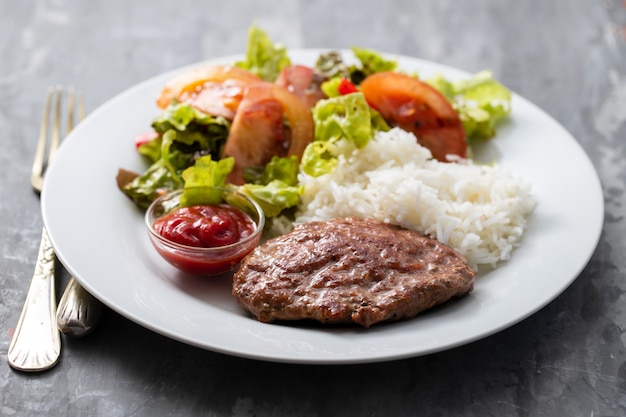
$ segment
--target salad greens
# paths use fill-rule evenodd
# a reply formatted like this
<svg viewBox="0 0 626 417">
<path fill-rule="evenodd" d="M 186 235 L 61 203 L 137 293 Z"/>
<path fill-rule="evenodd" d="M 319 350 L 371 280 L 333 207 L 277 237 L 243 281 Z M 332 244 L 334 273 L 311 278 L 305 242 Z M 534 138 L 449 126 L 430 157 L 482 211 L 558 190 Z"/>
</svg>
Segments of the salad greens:
<svg viewBox="0 0 626 417">
<path fill-rule="evenodd" d="M 267 34 L 256 26 L 252 26 L 249 30 L 248 37 L 248 43 L 245 60 L 234 64 L 255 74 L 266 81 L 274 81 L 284 67 L 289 66 L 291 62 L 287 54 L 287 49 L 283 46 L 278 44 L 274 44 Z"/>
<path fill-rule="evenodd" d="M 362 80 L 368 76 L 378 72 L 391 71 L 395 71 L 398 65 L 396 61 L 384 59 L 381 54 L 371 49 L 354 47 L 351 49 L 354 55 L 361 65 L 347 65 L 340 53 L 336 51 L 332 51 L 320 54 L 315 65 L 316 70 L 322 75 L 335 83 L 337 79 L 347 78 L 355 84 L 360 84 Z"/>
<path fill-rule="evenodd" d="M 122 187 L 122 191 L 135 202 L 138 207 L 145 209 L 156 199 L 166 192 L 172 190 L 180 188 L 179 182 L 174 180 L 168 168 L 164 166 L 164 162 L 161 159 L 153 164 L 143 173 L 137 176 L 130 182 Z"/>
<path fill-rule="evenodd" d="M 249 182 L 241 186 L 226 184 L 226 179 L 234 166 L 234 158 L 230 157 L 219 160 L 213 160 L 209 154 L 196 160 L 194 165 L 186 169 L 182 174 L 184 181 L 184 187 L 180 202 L 181 206 L 188 206 L 202 204 L 214 204 L 220 202 L 220 193 L 211 187 L 228 188 L 238 191 L 249 196 L 259 204 L 268 218 L 276 216 L 286 209 L 297 205 L 303 190 L 298 184 L 297 177 L 299 163 L 297 157 L 273 157 L 262 172 L 258 174 L 255 182 Z"/>
<path fill-rule="evenodd" d="M 315 124 L 315 139 L 319 141 L 334 141 L 345 138 L 351 141 L 359 148 L 364 147 L 369 141 L 373 135 L 370 120 L 370 108 L 362 93 L 355 93 L 318 101 L 313 110 L 313 117 Z"/>
<path fill-rule="evenodd" d="M 226 158 L 216 161 L 212 159 L 210 154 L 197 159 L 192 167 L 187 168 L 182 174 L 184 181 L 184 188 L 180 200 L 181 206 L 189 206 L 201 204 L 215 204 L 220 202 L 220 192 L 211 187 L 225 187 L 226 183 L 226 179 L 228 175 L 234 167 L 234 157 Z"/>
<path fill-rule="evenodd" d="M 145 208 L 155 199 L 165 191 L 181 188 L 184 183 L 182 172 L 193 164 L 198 157 L 209 155 L 213 158 L 218 159 L 227 138 L 231 122 L 222 117 L 215 117 L 202 113 L 188 104 L 174 102 L 151 124 L 156 134 L 153 139 L 138 146 L 138 152 L 146 157 L 152 164 L 145 172 L 123 187 L 123 191 L 140 207 Z"/>
<path fill-rule="evenodd" d="M 363 94 L 359 92 L 318 101 L 313 110 L 313 116 L 315 127 L 315 141 L 305 149 L 301 165 L 303 172 L 311 176 L 318 176 L 332 171 L 337 164 L 337 156 L 340 154 L 344 140 L 358 148 L 364 148 L 373 136 L 372 118 L 370 108 Z"/>
<path fill-rule="evenodd" d="M 469 141 L 484 140 L 494 137 L 496 132 L 495 128 L 496 124 L 507 117 L 510 113 L 511 94 L 509 90 L 493 78 L 491 71 L 482 71 L 468 79 L 455 82 L 448 81 L 440 75 L 424 81 L 437 89 L 452 102 L 453 106 L 459 114 Z"/>
<path fill-rule="evenodd" d="M 274 217 L 280 214 L 284 210 L 296 206 L 304 189 L 298 183 L 297 175 L 299 171 L 299 162 L 297 156 L 287 157 L 280 157 L 274 156 L 261 173 L 257 172 L 254 179 L 239 187 L 239 191 L 255 200 L 261 207 L 267 217 Z"/>
<path fill-rule="evenodd" d="M 274 180 L 265 185 L 247 184 L 240 187 L 239 191 L 247 195 L 257 202 L 261 207 L 265 215 L 270 218 L 278 216 L 285 209 L 296 206 L 299 203 L 300 197 L 303 191 L 302 187 L 291 186 L 279 180 Z"/>
<path fill-rule="evenodd" d="M 370 49 L 353 47 L 352 50 L 354 54 L 361 64 L 360 68 L 353 67 L 351 70 L 351 78 L 352 82 L 359 84 L 362 80 L 368 76 L 378 72 L 395 71 L 397 68 L 397 62 L 392 60 L 386 60 L 377 52 Z"/>
<path fill-rule="evenodd" d="M 226 184 L 226 180 L 234 165 L 234 158 L 220 159 L 232 124 L 227 118 L 211 116 L 198 110 L 189 104 L 174 101 L 152 122 L 153 135 L 137 143 L 137 151 L 151 163 L 148 169 L 120 188 L 141 208 L 145 208 L 155 199 L 166 192 L 175 189 L 183 189 L 181 202 L 185 205 L 214 203 L 216 196 L 209 191 L 212 186 L 235 189 L 251 197 L 261 206 L 267 217 L 274 217 L 297 205 L 303 190 L 298 181 L 299 172 L 315 177 L 331 172 L 340 156 L 367 145 L 377 131 L 389 130 L 389 126 L 379 113 L 369 105 L 358 86 L 365 77 L 378 72 L 399 70 L 396 61 L 386 59 L 375 50 L 353 47 L 352 51 L 357 63 L 348 65 L 338 51 L 321 53 L 315 64 L 315 71 L 326 79 L 320 87 L 328 98 L 318 101 L 311 111 L 315 127 L 314 140 L 305 150 L 300 162 L 297 157 L 274 157 L 265 167 L 249 168 L 244 172 L 245 185 Z M 494 136 L 496 124 L 510 114 L 511 92 L 494 79 L 489 71 L 483 71 L 466 80 L 451 82 L 440 75 L 424 81 L 433 86 L 447 98 L 459 114 L 470 145 L 477 140 L 485 140 Z M 234 64 L 270 82 L 275 81 L 282 69 L 291 64 L 285 47 L 274 43 L 264 31 L 254 26 L 249 29 L 245 59 Z M 349 83 L 349 91 L 345 91 L 345 83 Z"/>
</svg>

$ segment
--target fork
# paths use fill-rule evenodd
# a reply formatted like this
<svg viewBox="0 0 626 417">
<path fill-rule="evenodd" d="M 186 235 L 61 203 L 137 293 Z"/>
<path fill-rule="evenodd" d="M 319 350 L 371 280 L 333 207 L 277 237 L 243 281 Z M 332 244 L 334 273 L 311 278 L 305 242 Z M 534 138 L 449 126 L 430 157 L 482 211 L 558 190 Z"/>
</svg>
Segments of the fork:
<svg viewBox="0 0 626 417">
<path fill-rule="evenodd" d="M 21 314 L 11 340 L 7 355 L 9 364 L 12 368 L 23 371 L 43 371 L 55 366 L 60 357 L 61 345 L 60 335 L 56 321 L 55 268 L 55 255 L 45 227 L 43 226 L 40 245 L 34 273 Z M 31 176 L 31 184 L 36 193 L 41 193 L 44 184 L 43 177 L 45 169 L 50 165 L 60 144 L 61 106 L 63 91 L 61 86 L 48 88 L 43 119 L 41 123 Z M 74 89 L 68 88 L 68 115 L 66 128 L 68 133 L 73 129 L 75 108 Z M 48 128 L 51 111 L 53 111 L 52 131 L 48 145 Z M 79 116 L 84 117 L 82 97 L 79 101 Z M 46 148 L 48 148 L 48 155 L 46 163 Z M 51 108 L 54 100 L 54 109 Z"/>
<path fill-rule="evenodd" d="M 69 336 L 78 337 L 83 337 L 92 331 L 99 322 L 103 312 L 103 307 L 102 303 L 85 290 L 72 275 L 67 285 L 60 300 L 56 314 L 56 320 L 58 329 L 63 333 Z M 79 121 L 84 118 L 84 104 L 80 95 L 79 99 L 78 110 Z M 68 133 L 73 129 L 73 112 L 71 109 L 68 113 L 67 130 Z M 68 108 L 73 109 L 74 99 L 73 91 L 70 89 L 68 96 Z"/>
</svg>

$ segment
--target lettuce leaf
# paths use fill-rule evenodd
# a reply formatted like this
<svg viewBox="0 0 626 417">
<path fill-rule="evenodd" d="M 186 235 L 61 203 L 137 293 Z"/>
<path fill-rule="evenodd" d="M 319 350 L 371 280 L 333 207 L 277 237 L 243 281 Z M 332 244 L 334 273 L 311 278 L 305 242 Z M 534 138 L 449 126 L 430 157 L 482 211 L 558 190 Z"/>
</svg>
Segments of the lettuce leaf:
<svg viewBox="0 0 626 417">
<path fill-rule="evenodd" d="M 397 61 L 384 59 L 381 54 L 371 49 L 354 47 L 353 46 L 352 50 L 356 57 L 361 63 L 361 71 L 365 77 L 372 74 L 380 72 L 393 71 L 397 69 L 398 65 Z"/>
<path fill-rule="evenodd" d="M 169 131 L 173 131 L 177 132 L 175 141 L 180 145 L 185 145 L 188 147 L 195 147 L 195 150 L 201 149 L 205 152 L 210 152 L 217 159 L 225 143 L 230 127 L 230 122 L 226 119 L 222 117 L 216 117 L 202 112 L 187 103 L 172 103 L 165 110 L 152 124 L 153 129 L 161 136 Z"/>
<path fill-rule="evenodd" d="M 137 147 L 137 151 L 142 155 L 148 158 L 153 163 L 160 160 L 162 139 L 160 135 L 155 135 L 155 137 L 149 141 L 142 144 Z"/>
<path fill-rule="evenodd" d="M 248 173 L 250 178 L 247 183 L 239 187 L 239 191 L 247 195 L 259 204 L 267 217 L 275 217 L 284 210 L 298 204 L 303 190 L 298 184 L 299 162 L 297 156 L 285 157 L 274 156 L 261 173 Z"/>
<path fill-rule="evenodd" d="M 181 206 L 189 206 L 201 204 L 216 204 L 221 202 L 221 193 L 210 187 L 225 187 L 226 183 L 226 178 L 232 170 L 234 166 L 234 158 L 225 158 L 218 161 L 213 161 L 209 155 L 196 159 L 194 166 L 188 168 L 183 172 L 184 186 L 180 201 Z"/>
<path fill-rule="evenodd" d="M 264 184 L 245 184 L 241 186 L 226 185 L 226 179 L 234 166 L 234 158 L 230 157 L 222 159 L 218 161 L 212 160 L 209 155 L 196 159 L 194 166 L 187 168 L 182 174 L 184 185 L 180 200 L 181 206 L 188 206 L 202 204 L 216 204 L 221 202 L 223 193 L 213 187 L 234 189 L 247 195 L 259 204 L 267 217 L 275 217 L 285 209 L 298 205 L 303 189 L 297 185 L 297 176 L 298 162 L 297 158 L 273 158 L 266 168 L 265 179 L 269 181 Z"/>
<path fill-rule="evenodd" d="M 256 26 L 252 26 L 249 30 L 248 35 L 248 41 L 246 53 L 244 61 L 238 61 L 235 65 L 251 72 L 257 75 L 264 80 L 269 81 L 274 81 L 284 67 L 289 66 L 291 62 L 288 56 L 286 47 L 278 44 L 274 44 L 267 34 Z"/>
<path fill-rule="evenodd" d="M 319 101 L 313 109 L 313 116 L 315 123 L 315 140 L 322 141 L 336 141 L 343 138 L 347 139 L 351 142 L 358 148 L 362 148 L 368 143 L 372 136 L 369 106 L 362 93 L 355 93 Z"/>
<path fill-rule="evenodd" d="M 335 77 L 322 83 L 321 88 L 328 98 L 338 97 L 342 95 L 339 91 L 339 86 L 343 79 Z M 390 130 L 390 126 L 388 124 L 379 112 L 370 106 L 370 115 L 372 127 L 375 130 L 382 131 L 386 131 Z"/>
<path fill-rule="evenodd" d="M 373 136 L 372 115 L 370 108 L 363 94 L 359 92 L 331 98 L 319 101 L 313 109 L 313 116 L 315 124 L 315 140 L 305 149 L 301 163 L 301 168 L 307 175 L 318 176 L 332 171 L 336 164 L 336 159 L 338 155 L 354 148 L 362 148 L 367 145 Z"/>
<path fill-rule="evenodd" d="M 388 71 L 395 71 L 398 66 L 397 61 L 384 59 L 381 54 L 374 50 L 365 48 L 353 47 L 352 51 L 359 62 L 359 65 L 347 65 L 338 51 L 331 51 L 320 54 L 316 62 L 315 67 L 317 71 L 329 80 L 337 78 L 348 78 L 356 85 L 360 84 L 364 78 L 374 73 Z"/>
<path fill-rule="evenodd" d="M 496 125 L 510 114 L 511 108 L 511 91 L 494 79 L 490 71 L 482 71 L 468 79 L 455 82 L 447 81 L 440 75 L 425 81 L 438 90 L 452 102 L 462 121 L 469 141 L 488 140 L 496 135 Z"/>
<path fill-rule="evenodd" d="M 280 180 L 274 180 L 265 185 L 253 184 L 245 184 L 239 187 L 239 191 L 249 196 L 259 204 L 267 218 L 278 216 L 284 209 L 296 206 L 299 203 L 303 188 L 299 186 L 289 185 Z"/>
<path fill-rule="evenodd" d="M 170 170 L 164 166 L 163 161 L 160 160 L 153 164 L 142 174 L 136 177 L 122 188 L 123 192 L 134 201 L 137 206 L 143 209 L 147 209 L 148 207 L 155 199 L 169 191 L 180 187 L 178 180 L 174 179 Z"/>
<path fill-rule="evenodd" d="M 332 143 L 320 141 L 314 141 L 308 145 L 303 154 L 301 162 L 301 168 L 303 172 L 312 177 L 317 177 L 332 172 L 338 163 L 337 158 L 338 153 Z"/>
<path fill-rule="evenodd" d="M 199 111 L 185 103 L 172 103 L 160 116 L 153 121 L 152 126 L 157 135 L 154 139 L 142 145 L 138 149 L 139 153 L 149 158 L 153 163 L 146 171 L 124 187 L 123 191 L 137 203 L 140 207 L 145 208 L 165 190 L 170 190 L 182 188 L 184 184 L 182 174 L 184 170 L 193 165 L 197 158 L 204 156 L 215 159 L 219 158 L 230 128 L 230 122 L 223 117 L 214 117 Z"/>
<path fill-rule="evenodd" d="M 454 86 L 452 82 L 445 78 L 444 78 L 442 74 L 438 74 L 429 79 L 422 80 L 436 89 L 451 102 L 454 102 L 455 92 Z"/>
<path fill-rule="evenodd" d="M 328 98 L 338 97 L 342 95 L 339 91 L 339 86 L 342 81 L 342 77 L 335 77 L 327 80 L 322 83 L 320 87 L 324 93 Z"/>
<path fill-rule="evenodd" d="M 299 161 L 297 156 L 293 155 L 289 157 L 282 157 L 274 156 L 271 160 L 262 170 L 254 169 L 246 170 L 244 177 L 246 183 L 251 183 L 259 185 L 264 185 L 278 179 L 288 185 L 297 185 L 298 181 L 297 176 L 299 169 Z"/>
</svg>

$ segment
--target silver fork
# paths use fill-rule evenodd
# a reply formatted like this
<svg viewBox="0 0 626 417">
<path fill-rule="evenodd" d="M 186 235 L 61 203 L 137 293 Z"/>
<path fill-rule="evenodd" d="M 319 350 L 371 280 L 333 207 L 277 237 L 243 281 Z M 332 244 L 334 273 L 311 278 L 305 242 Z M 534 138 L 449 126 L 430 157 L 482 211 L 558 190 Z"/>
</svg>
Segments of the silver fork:
<svg viewBox="0 0 626 417">
<path fill-rule="evenodd" d="M 7 356 L 10 367 L 23 371 L 43 371 L 52 367 L 59 361 L 61 346 L 60 336 L 56 321 L 55 268 L 55 254 L 44 226 L 42 234 L 35 270 L 19 320 L 12 337 Z M 44 183 L 43 179 L 44 171 L 51 162 L 60 144 L 62 87 L 49 88 L 31 175 L 31 185 L 36 192 L 40 194 Z M 74 89 L 70 88 L 68 92 L 68 109 L 67 130 L 68 134 L 73 128 L 75 107 Z M 52 132 L 47 147 L 49 117 L 53 100 L 54 104 Z M 80 119 L 85 114 L 82 96 L 79 100 L 78 110 Z M 48 157 L 46 162 L 46 146 L 48 150 Z"/>
<path fill-rule="evenodd" d="M 59 302 L 56 314 L 56 320 L 58 328 L 61 332 L 69 336 L 78 337 L 83 337 L 92 331 L 99 322 L 103 311 L 103 305 L 80 285 L 73 276 L 70 279 Z M 74 102 L 74 96 L 73 91 L 71 88 L 68 94 L 68 109 L 67 130 L 68 134 L 73 128 Z M 80 121 L 84 118 L 85 114 L 82 96 L 79 96 L 78 105 L 78 116 Z"/>
<path fill-rule="evenodd" d="M 58 362 L 61 346 L 60 335 L 55 322 L 56 314 L 55 281 L 55 255 L 46 230 L 44 226 L 41 235 L 41 240 L 34 273 L 21 314 L 11 340 L 7 355 L 9 365 L 16 369 L 24 371 L 42 371 L 50 368 Z M 53 125 L 48 152 L 48 165 L 54 156 L 60 143 L 60 125 L 62 88 L 49 88 L 31 175 L 31 185 L 37 192 L 41 192 L 43 185 L 43 172 L 46 166 L 45 157 L 48 127 L 52 101 L 55 101 Z"/>
</svg>

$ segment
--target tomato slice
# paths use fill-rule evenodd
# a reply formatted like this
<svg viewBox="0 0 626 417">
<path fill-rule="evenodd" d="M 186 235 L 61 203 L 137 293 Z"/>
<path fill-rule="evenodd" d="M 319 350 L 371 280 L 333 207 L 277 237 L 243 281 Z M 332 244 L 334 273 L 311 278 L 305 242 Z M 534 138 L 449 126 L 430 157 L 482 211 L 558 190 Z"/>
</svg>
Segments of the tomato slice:
<svg viewBox="0 0 626 417">
<path fill-rule="evenodd" d="M 308 144 L 312 142 L 314 134 L 314 124 L 312 114 L 308 106 L 294 94 L 290 92 L 285 88 L 278 85 L 274 84 L 272 88 L 272 94 L 281 104 L 289 125 L 291 137 L 286 156 L 296 156 L 301 159 L 303 153 Z"/>
<path fill-rule="evenodd" d="M 239 67 L 227 65 L 209 65 L 211 66 L 197 67 L 176 76 L 166 83 L 157 100 L 157 105 L 161 108 L 166 108 L 174 97 L 180 101 L 186 101 L 192 98 L 203 89 L 203 86 L 208 83 L 222 83 L 228 80 L 232 81 L 235 80 L 242 84 L 248 84 L 262 81 L 259 77 L 252 73 Z"/>
<path fill-rule="evenodd" d="M 276 80 L 276 84 L 285 87 L 288 91 L 293 93 L 306 103 L 310 109 L 320 100 L 327 97 L 321 89 L 321 85 L 324 79 L 321 75 L 316 74 L 314 69 L 310 67 L 302 65 L 291 65 L 283 69 Z"/>
<path fill-rule="evenodd" d="M 207 82 L 202 85 L 202 89 L 196 94 L 192 94 L 187 101 L 195 108 L 207 114 L 225 117 L 226 119 L 233 120 L 236 111 L 243 97 L 244 90 L 249 83 L 240 81 L 235 79 L 228 79 L 223 82 Z"/>
<path fill-rule="evenodd" d="M 300 98 L 290 92 L 284 87 L 268 82 L 260 82 L 249 85 L 246 89 L 233 121 L 226 144 L 223 151 L 223 156 L 232 156 L 235 160 L 234 168 L 227 179 L 230 183 L 243 184 L 243 173 L 247 167 L 264 167 L 274 155 L 281 156 L 290 156 L 294 155 L 301 158 L 305 148 L 313 139 L 314 130 L 312 117 L 308 107 Z M 284 118 L 288 120 L 289 130 L 285 132 L 284 125 Z"/>
<path fill-rule="evenodd" d="M 270 161 L 273 155 L 284 155 L 286 148 L 284 136 L 283 117 L 284 112 L 281 105 L 271 94 L 270 87 L 265 83 L 256 83 L 247 88 L 234 118 L 223 152 L 223 156 L 234 157 L 235 161 L 233 169 L 227 178 L 228 182 L 236 184 L 244 184 L 243 175 L 246 167 L 260 167 Z"/>
<path fill-rule="evenodd" d="M 413 77 L 404 74 L 392 72 L 381 72 L 369 76 L 359 85 L 369 104 L 380 112 L 383 117 L 390 125 L 399 127 L 415 134 L 419 143 L 428 148 L 436 159 L 445 162 L 449 161 L 447 155 L 454 155 L 465 158 L 467 154 L 467 144 L 465 138 L 465 132 L 459 116 L 447 99 L 433 87 Z"/>
</svg>

